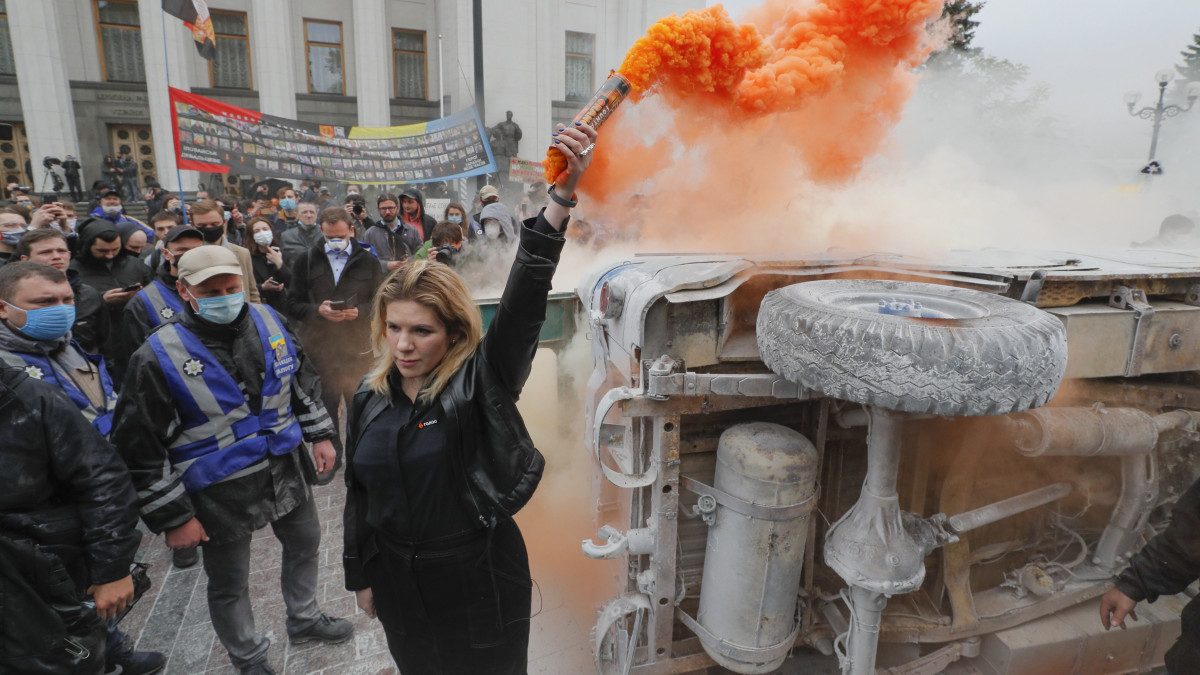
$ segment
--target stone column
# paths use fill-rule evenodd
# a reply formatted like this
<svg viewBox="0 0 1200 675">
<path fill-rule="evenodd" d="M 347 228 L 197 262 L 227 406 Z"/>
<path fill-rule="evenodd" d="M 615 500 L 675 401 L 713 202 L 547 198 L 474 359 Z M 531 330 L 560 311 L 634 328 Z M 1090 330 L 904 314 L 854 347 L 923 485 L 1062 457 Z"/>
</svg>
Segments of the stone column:
<svg viewBox="0 0 1200 675">
<path fill-rule="evenodd" d="M 389 102 L 392 95 L 391 35 L 384 0 L 353 0 L 353 36 L 355 51 L 355 79 L 359 126 L 391 126 L 390 106 Z"/>
<path fill-rule="evenodd" d="M 67 154 L 80 155 L 73 105 L 61 47 L 62 35 L 56 13 L 56 4 L 39 0 L 9 0 L 7 4 L 10 32 L 31 164 L 35 178 L 33 187 L 40 192 L 46 175 L 42 165 L 43 157 L 52 156 L 60 159 Z M 81 158 L 81 165 L 96 166 L 99 158 Z M 86 186 L 90 180 L 81 170 L 81 183 Z M 47 191 L 52 183 L 46 183 Z"/>
<path fill-rule="evenodd" d="M 165 16 L 160 2 L 138 2 L 140 27 L 145 66 L 146 84 L 158 179 L 165 191 L 194 191 L 199 183 L 199 173 L 194 171 L 177 172 L 177 162 L 167 80 L 167 65 L 170 69 L 170 87 L 190 91 L 191 84 L 187 64 L 196 52 L 191 34 L 177 17 Z"/>
<path fill-rule="evenodd" d="M 259 110 L 263 113 L 290 119 L 297 119 L 296 84 L 294 60 L 298 53 L 302 62 L 306 63 L 307 55 L 295 49 L 292 27 L 292 10 L 287 0 L 253 0 L 249 19 L 253 64 L 254 86 L 259 95 Z"/>
</svg>

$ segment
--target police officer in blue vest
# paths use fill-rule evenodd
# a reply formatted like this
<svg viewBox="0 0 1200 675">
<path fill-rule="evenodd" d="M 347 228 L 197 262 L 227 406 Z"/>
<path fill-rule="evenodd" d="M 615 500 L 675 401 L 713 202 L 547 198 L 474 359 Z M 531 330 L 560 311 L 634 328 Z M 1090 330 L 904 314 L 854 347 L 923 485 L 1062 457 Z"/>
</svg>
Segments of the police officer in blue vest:
<svg viewBox="0 0 1200 675">
<path fill-rule="evenodd" d="M 117 397 L 103 359 L 88 353 L 72 340 L 71 329 L 75 319 L 74 292 L 64 271 L 43 263 L 30 261 L 11 262 L 0 269 L 0 364 L 20 368 L 32 379 L 41 380 L 63 391 L 91 425 L 103 436 L 109 436 Z M 108 668 L 133 675 L 144 675 L 157 672 L 165 666 L 166 658 L 161 652 L 135 652 L 130 640 L 110 621 L 105 659 Z M 31 439 L 18 439 L 18 445 Z"/>
<path fill-rule="evenodd" d="M 114 364 L 110 364 L 123 374 L 128 359 L 153 331 L 163 324 L 174 319 L 183 313 L 183 303 L 179 296 L 176 286 L 178 272 L 175 263 L 185 252 L 204 244 L 203 236 L 197 228 L 187 225 L 178 225 L 169 230 L 163 239 L 164 247 L 161 254 L 163 261 L 157 270 L 153 281 L 145 286 L 125 305 L 119 325 L 115 327 L 117 334 L 117 345 L 113 352 Z"/>
<path fill-rule="evenodd" d="M 151 333 L 164 323 L 172 321 L 183 313 L 183 302 L 180 298 L 176 285 L 178 273 L 176 262 L 184 253 L 205 243 L 201 231 L 188 225 L 176 225 L 163 236 L 162 262 L 156 272 L 155 279 L 141 290 L 125 305 L 119 325 L 115 327 L 117 345 L 112 351 L 114 364 L 109 364 L 118 371 L 118 376 L 122 377 L 129 358 Z M 199 553 L 193 546 L 173 549 L 172 560 L 176 567 L 187 568 L 199 563 Z"/>
<path fill-rule="evenodd" d="M 53 384 L 64 391 L 102 435 L 109 436 L 117 396 L 102 357 L 89 354 L 73 341 L 70 331 L 75 319 L 74 293 L 64 272 L 46 264 L 19 260 L 0 268 L 0 362 L 23 369 L 29 376 Z"/>
<path fill-rule="evenodd" d="M 287 612 L 286 629 L 293 644 L 315 641 L 335 644 L 352 638 L 353 626 L 346 620 L 327 617 L 317 604 L 320 527 L 307 476 L 333 467 L 333 425 L 321 401 L 320 382 L 284 321 L 269 306 L 245 302 L 241 267 L 235 254 L 221 246 L 203 245 L 178 258 L 178 292 L 184 303 L 183 316 L 158 328 L 132 356 L 117 406 L 112 439 L 129 467 L 138 494 L 142 518 L 153 532 L 165 532 L 168 547 L 202 546 L 210 615 L 215 631 L 240 673 L 274 673 L 267 661 L 269 640 L 256 631 L 248 587 L 251 534 L 269 524 L 282 545 L 281 585 Z M 313 443 L 313 459 L 308 459 L 302 441 Z"/>
</svg>

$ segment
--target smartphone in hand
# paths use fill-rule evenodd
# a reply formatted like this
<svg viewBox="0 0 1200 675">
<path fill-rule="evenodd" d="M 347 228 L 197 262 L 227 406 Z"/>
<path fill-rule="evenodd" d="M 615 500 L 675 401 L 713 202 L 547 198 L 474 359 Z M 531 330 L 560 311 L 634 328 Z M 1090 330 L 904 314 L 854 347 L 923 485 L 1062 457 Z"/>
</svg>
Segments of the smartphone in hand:
<svg viewBox="0 0 1200 675">
<path fill-rule="evenodd" d="M 121 289 L 121 292 L 128 292 L 137 291 L 142 289 L 142 284 L 135 284 Z"/>
</svg>

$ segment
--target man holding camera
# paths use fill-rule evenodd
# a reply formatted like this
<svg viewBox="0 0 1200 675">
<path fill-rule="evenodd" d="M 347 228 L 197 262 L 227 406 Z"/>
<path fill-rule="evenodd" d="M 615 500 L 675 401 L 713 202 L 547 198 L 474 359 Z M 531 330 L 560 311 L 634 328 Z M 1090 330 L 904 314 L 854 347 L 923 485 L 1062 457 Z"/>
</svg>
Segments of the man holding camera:
<svg viewBox="0 0 1200 675">
<path fill-rule="evenodd" d="M 376 256 L 354 240 L 350 215 L 343 209 L 333 207 L 322 212 L 319 219 L 323 240 L 292 260 L 292 284 L 287 300 L 289 314 L 300 322 L 299 333 L 321 378 L 324 403 L 337 429 L 339 424 L 338 409 L 343 398 L 349 404 L 360 381 L 371 365 L 370 338 L 371 306 L 374 294 L 384 279 L 384 272 Z M 342 463 L 343 450 L 340 437 L 334 437 L 337 456 L 335 467 L 318 478 L 319 485 L 329 483 Z"/>
<path fill-rule="evenodd" d="M 353 229 L 353 235 L 361 242 L 365 242 L 367 233 L 374 224 L 367 211 L 365 199 L 358 191 L 347 193 L 344 202 L 344 210 L 350 218 L 349 222 Z"/>
<path fill-rule="evenodd" d="M 424 258 L 452 266 L 456 265 L 462 247 L 463 237 L 461 228 L 457 225 L 444 220 L 434 227 L 431 240 L 419 249 L 416 254 L 417 258 Z"/>
</svg>

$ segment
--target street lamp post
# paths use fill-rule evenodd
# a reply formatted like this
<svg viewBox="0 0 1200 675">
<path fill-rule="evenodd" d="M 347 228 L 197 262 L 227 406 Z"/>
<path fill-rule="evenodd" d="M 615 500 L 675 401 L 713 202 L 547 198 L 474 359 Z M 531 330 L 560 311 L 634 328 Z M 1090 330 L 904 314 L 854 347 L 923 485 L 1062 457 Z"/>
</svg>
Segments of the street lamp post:
<svg viewBox="0 0 1200 675">
<path fill-rule="evenodd" d="M 1191 82 L 1186 89 L 1187 101 L 1186 107 L 1173 104 L 1164 104 L 1165 92 L 1174 75 L 1170 69 L 1160 70 L 1155 75 L 1155 79 L 1159 87 L 1159 95 L 1155 107 L 1146 107 L 1135 112 L 1134 108 L 1140 98 L 1140 94 L 1134 90 L 1123 96 L 1131 116 L 1154 120 L 1153 132 L 1147 164 L 1142 170 L 1143 173 L 1161 173 L 1161 166 L 1155 159 L 1160 129 L 1163 118 L 1171 118 L 1190 110 L 1200 95 L 1200 82 Z"/>
</svg>

